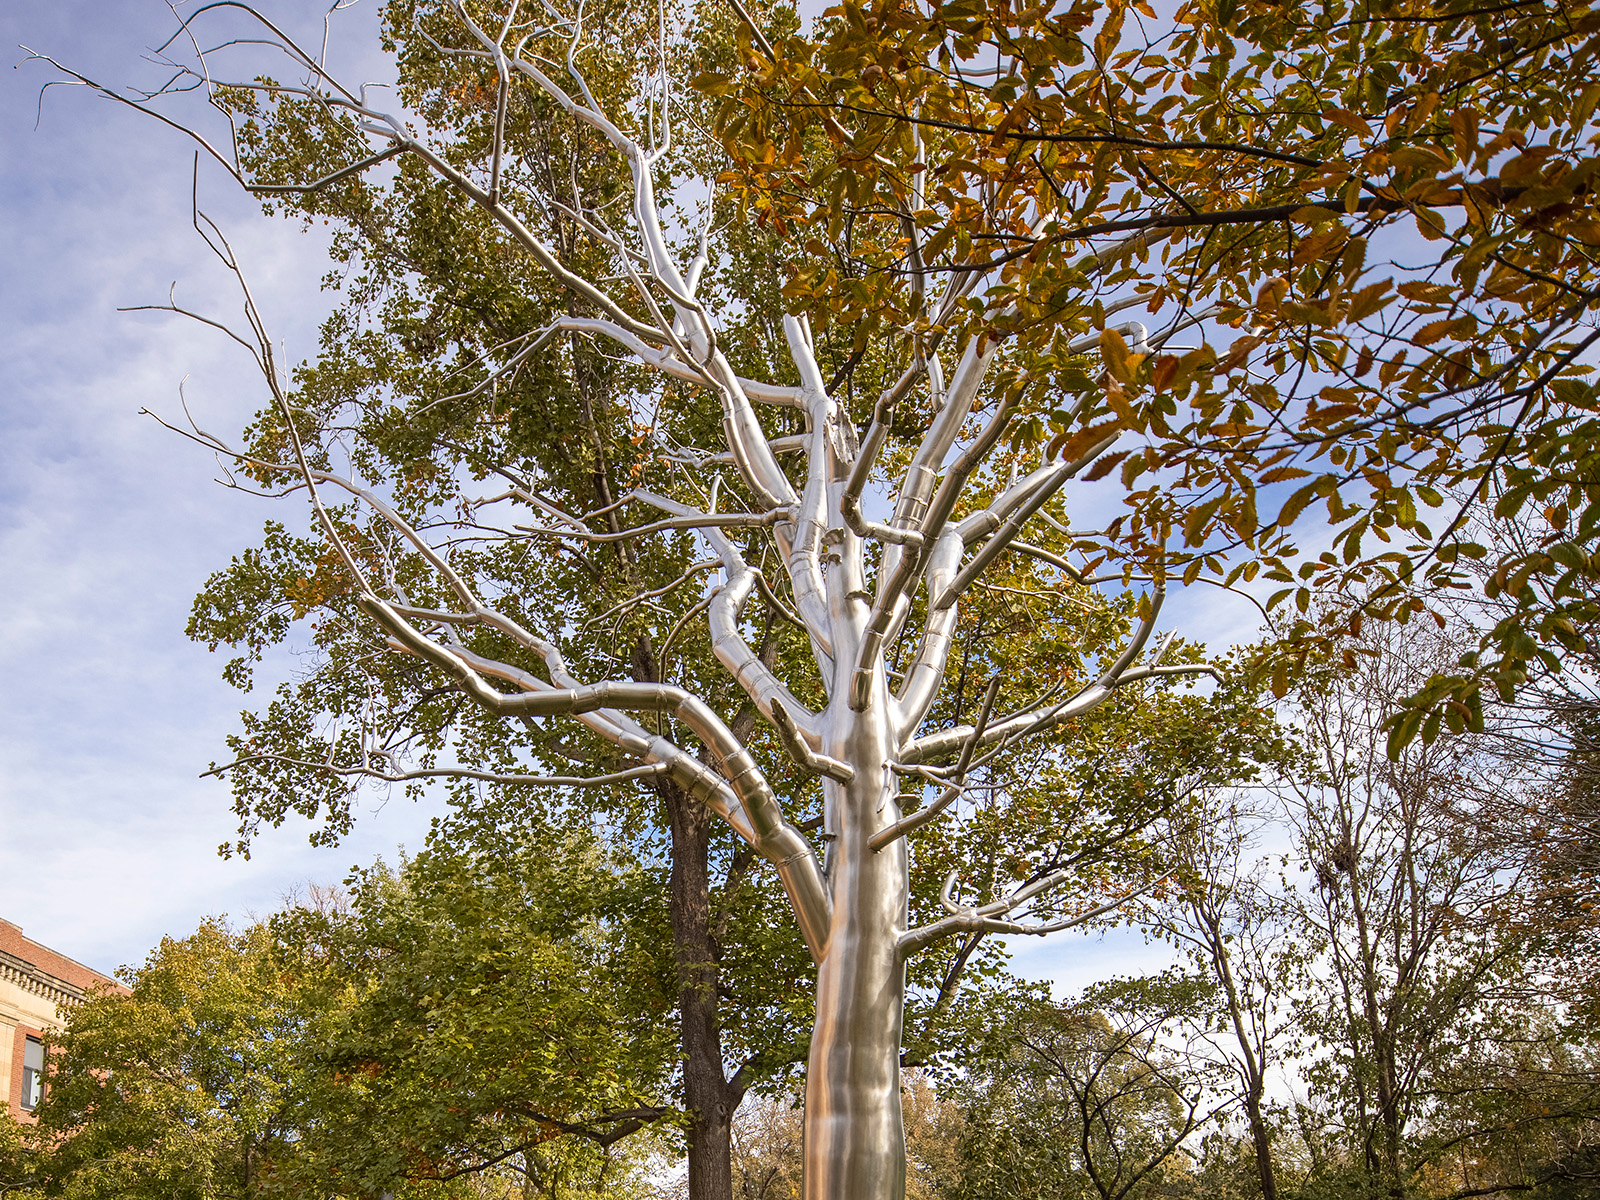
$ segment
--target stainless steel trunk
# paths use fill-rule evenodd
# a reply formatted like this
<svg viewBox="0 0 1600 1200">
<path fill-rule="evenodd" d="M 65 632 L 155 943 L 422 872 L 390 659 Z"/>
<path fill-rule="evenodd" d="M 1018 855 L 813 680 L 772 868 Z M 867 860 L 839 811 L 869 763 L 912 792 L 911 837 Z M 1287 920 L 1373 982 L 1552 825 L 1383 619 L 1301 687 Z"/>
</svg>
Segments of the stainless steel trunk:
<svg viewBox="0 0 1600 1200">
<path fill-rule="evenodd" d="M 900 1200 L 904 1196 L 906 1160 L 901 1106 L 899 1065 L 904 992 L 904 968 L 896 943 L 907 927 L 909 879 L 903 838 L 875 853 L 866 843 L 873 833 L 898 819 L 898 787 L 887 765 L 893 754 L 886 693 L 880 676 L 877 695 L 864 713 L 851 712 L 842 699 L 829 710 L 829 753 L 856 768 L 856 778 L 848 786 L 826 783 L 831 840 L 829 879 L 834 914 L 827 952 L 818 969 L 816 1021 L 809 1055 L 804 1120 L 804 1200 Z"/>
</svg>

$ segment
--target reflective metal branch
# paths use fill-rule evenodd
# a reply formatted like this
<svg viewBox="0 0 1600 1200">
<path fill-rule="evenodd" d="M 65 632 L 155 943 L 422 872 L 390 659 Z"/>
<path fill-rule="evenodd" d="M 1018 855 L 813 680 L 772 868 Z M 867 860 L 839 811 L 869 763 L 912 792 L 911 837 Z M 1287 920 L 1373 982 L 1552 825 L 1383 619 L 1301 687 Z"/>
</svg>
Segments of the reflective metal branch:
<svg viewBox="0 0 1600 1200">
<path fill-rule="evenodd" d="M 989 421 L 971 445 L 949 467 L 934 496 L 922 524 L 923 545 L 912 563 L 910 579 L 901 589 L 892 609 L 887 611 L 887 624 L 883 627 L 882 640 L 887 643 L 898 636 L 911 610 L 911 599 L 930 564 L 931 548 L 942 535 L 950 517 L 964 492 L 972 472 L 986 459 L 1007 426 L 1014 410 L 1012 399 L 1008 396 L 1002 399 Z"/>
<path fill-rule="evenodd" d="M 969 340 L 963 351 L 944 397 L 944 402 L 912 460 L 901 483 L 891 524 L 900 528 L 920 528 L 932 498 L 940 466 L 959 435 L 974 402 L 983 378 L 1001 345 L 981 334 Z M 885 549 L 876 605 L 892 610 L 897 598 L 893 591 L 898 580 L 902 588 L 911 582 L 897 570 L 902 553 L 901 546 L 889 545 Z M 937 359 L 929 359 L 930 370 L 937 366 Z"/>
<path fill-rule="evenodd" d="M 974 752 L 988 723 L 1002 680 L 998 676 L 992 679 L 984 697 L 976 724 L 963 747 L 948 787 L 934 802 L 873 835 L 868 845 L 875 853 L 893 841 L 908 834 L 935 819 L 959 799 L 964 790 L 964 780 Z"/>
<path fill-rule="evenodd" d="M 605 337 L 627 350 L 642 362 L 674 378 L 693 383 L 705 383 L 702 372 L 661 346 L 653 345 L 644 337 L 611 321 L 592 318 L 561 316 L 551 322 L 550 328 Z M 787 385 L 775 385 L 741 376 L 735 376 L 740 387 L 750 399 L 779 406 L 795 407 L 801 404 L 800 389 Z M 656 340 L 662 340 L 659 331 L 651 330 Z"/>
<path fill-rule="evenodd" d="M 906 395 L 925 372 L 925 366 L 918 362 L 905 370 L 893 385 L 880 395 L 867 432 L 856 455 L 839 502 L 841 515 L 849 528 L 860 537 L 871 537 L 890 544 L 920 544 L 922 536 L 915 531 L 868 521 L 861 512 L 860 501 L 878 456 L 887 440 L 894 406 Z"/>
<path fill-rule="evenodd" d="M 983 378 L 1000 347 L 981 334 L 968 341 L 951 381 L 942 406 L 903 479 L 891 527 L 921 533 L 919 539 L 885 545 L 878 587 L 850 681 L 849 702 L 854 711 L 863 711 L 868 703 L 876 665 L 888 632 L 902 614 L 923 565 L 929 532 L 924 523 L 929 513 L 939 466 L 955 442 L 975 400 Z M 951 508 L 978 458 L 963 457 L 952 470 L 957 476 L 946 495 Z M 978 439 L 985 454 L 1010 414 L 1003 402 L 1001 412 Z"/>
<path fill-rule="evenodd" d="M 826 688 L 831 690 L 834 652 L 833 623 L 820 560 L 823 539 L 829 527 L 827 507 L 831 474 L 829 424 L 839 419 L 837 406 L 826 393 L 812 348 L 799 321 L 786 314 L 783 326 L 791 357 L 802 377 L 801 402 L 810 420 L 810 431 L 805 435 L 808 455 L 806 481 L 792 525 L 779 529 L 780 549 L 799 611 L 810 634 Z"/>
<path fill-rule="evenodd" d="M 521 525 L 514 526 L 518 531 L 535 535 L 554 536 L 588 543 L 601 544 L 618 542 L 670 530 L 707 530 L 719 528 L 758 528 L 771 527 L 789 518 L 786 510 L 773 509 L 762 513 L 734 513 L 712 514 L 690 512 L 682 516 L 670 518 L 614 532 L 600 532 Z"/>
<path fill-rule="evenodd" d="M 359 596 L 356 602 L 405 648 L 453 677 L 467 694 L 489 711 L 516 716 L 575 715 L 605 709 L 666 712 L 678 718 L 699 737 L 722 767 L 723 777 L 663 739 L 624 735 L 614 740 L 627 752 L 653 761 L 666 755 L 673 778 L 727 816 L 732 807 L 719 792 L 729 786 L 749 825 L 739 831 L 777 868 L 809 947 L 819 959 L 826 951 L 832 908 L 818 859 L 808 840 L 784 818 L 778 801 L 753 758 L 702 700 L 682 689 L 663 684 L 609 681 L 567 689 L 544 685 L 540 690 L 506 694 L 494 688 L 456 651 L 424 636 L 384 600 L 369 592 Z"/>
<path fill-rule="evenodd" d="M 745 691 L 762 715 L 771 721 L 774 703 L 783 703 L 810 744 L 821 744 L 816 716 L 778 679 L 743 638 L 738 628 L 739 618 L 759 578 L 733 543 L 713 525 L 700 526 L 701 533 L 718 556 L 727 577 L 725 584 L 710 602 L 709 619 L 713 653 Z M 637 499 L 666 512 L 682 514 L 679 519 L 708 516 L 670 499 L 641 489 L 631 494 Z"/>
<path fill-rule="evenodd" d="M 936 699 L 944 678 L 952 638 L 957 624 L 958 608 L 952 605 L 927 613 L 918 645 L 897 694 L 897 735 L 901 745 L 914 734 Z M 928 593 L 936 595 L 947 589 L 959 568 L 965 545 L 959 531 L 947 528 L 934 547 L 925 571 Z"/>
<path fill-rule="evenodd" d="M 968 517 L 955 529 L 944 531 L 928 560 L 926 574 L 930 604 L 919 645 L 900 689 L 898 721 L 902 742 L 914 734 L 934 702 L 943 679 L 949 644 L 956 622 L 956 601 L 993 557 L 1006 547 L 1032 513 L 1037 512 L 1053 493 L 1105 447 L 1105 442 L 1083 459 L 1071 464 L 1059 463 L 1040 468 L 1001 495 L 988 507 Z M 999 530 L 979 555 L 976 566 L 959 572 L 962 550 L 989 532 Z"/>
<path fill-rule="evenodd" d="M 1124 650 L 1097 679 L 1061 703 L 1017 714 L 989 726 L 978 740 L 979 750 L 1002 740 L 1013 742 L 1051 725 L 1061 724 L 1090 710 L 1106 699 L 1119 687 L 1151 677 L 1203 673 L 1218 674 L 1211 664 L 1184 664 L 1167 667 L 1151 666 L 1135 668 L 1131 665 L 1149 639 L 1165 598 L 1165 586 L 1158 582 L 1152 590 L 1149 608 Z M 970 727 L 960 727 L 930 735 L 912 742 L 902 750 L 901 761 L 909 764 L 945 758 L 958 752 L 971 733 Z"/>
<path fill-rule="evenodd" d="M 941 900 L 952 915 L 907 933 L 899 939 L 898 948 L 903 957 L 908 957 L 945 937 L 965 933 L 992 933 L 1039 936 L 1076 927 L 1120 908 L 1154 885 L 1147 884 L 1079 914 L 1056 921 L 1031 924 L 1001 919 L 1008 913 L 1045 888 L 1059 885 L 1070 877 L 1070 873 L 1063 871 L 1050 876 L 1002 900 L 978 907 L 958 906 L 949 898 L 958 874 L 954 871 L 947 879 L 941 894 Z"/>
<path fill-rule="evenodd" d="M 793 759 L 803 767 L 843 784 L 850 784 L 856 776 L 856 770 L 848 764 L 813 750 L 805 741 L 791 716 L 781 702 L 775 701 L 771 704 L 771 719 L 781 743 Z"/>
<path fill-rule="evenodd" d="M 383 771 L 364 766 L 334 766 L 329 763 L 298 759 L 292 756 L 262 753 L 242 756 L 234 761 L 211 769 L 201 774 L 200 778 L 215 776 L 254 762 L 272 762 L 311 769 L 338 776 L 359 776 L 392 783 L 438 778 L 457 778 L 483 782 L 521 786 L 562 787 L 593 787 L 660 777 L 670 772 L 666 762 L 651 763 L 597 776 L 555 776 L 493 772 L 464 768 L 444 768 Z"/>
<path fill-rule="evenodd" d="M 989 564 L 1020 532 L 1023 525 L 1060 487 L 1111 447 L 1120 435 L 1113 434 L 1103 440 L 1074 462 L 1059 464 L 1049 479 L 1021 504 L 1013 514 L 1005 519 L 973 558 L 964 566 L 941 596 L 934 601 L 935 608 L 944 608 L 953 603 Z"/>
</svg>

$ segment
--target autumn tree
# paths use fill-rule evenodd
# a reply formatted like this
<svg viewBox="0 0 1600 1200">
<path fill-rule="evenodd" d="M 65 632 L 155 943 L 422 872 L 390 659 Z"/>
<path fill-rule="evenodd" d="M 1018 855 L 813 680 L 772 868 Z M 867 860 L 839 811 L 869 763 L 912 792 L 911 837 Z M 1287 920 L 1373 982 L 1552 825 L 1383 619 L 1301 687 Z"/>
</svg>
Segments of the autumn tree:
<svg viewBox="0 0 1600 1200">
<path fill-rule="evenodd" d="M 696 53 L 717 63 L 717 28 L 701 41 L 679 15 L 395 3 L 386 10 L 400 80 L 396 106 L 332 70 L 244 4 L 209 5 L 200 21 L 238 17 L 212 53 L 194 20 L 170 52 L 171 80 L 142 96 L 107 93 L 146 111 L 208 98 L 227 124 L 216 141 L 188 132 L 246 188 L 347 225 L 357 301 L 328 327 L 326 354 L 290 377 L 245 286 L 245 330 L 271 400 L 239 441 L 187 432 L 236 467 L 238 485 L 305 497 L 315 514 L 312 538 L 279 526 L 214 581 L 196 611 L 196 636 L 244 648 L 230 677 L 248 684 L 255 659 L 305 618 L 317 653 L 315 668 L 247 719 L 230 774 L 246 833 L 295 811 L 328 817 L 336 837 L 349 818 L 349 783 L 451 779 L 470 808 L 480 786 L 549 790 L 548 810 L 627 830 L 650 825 L 669 847 L 691 1165 L 718 1197 L 729 1177 L 714 1172 L 743 1092 L 771 1062 L 754 1036 L 731 1071 L 719 1018 L 725 928 L 741 911 L 758 913 L 747 980 L 785 989 L 792 947 L 815 962 L 806 1057 L 806 1195 L 895 1197 L 904 1189 L 899 1093 L 907 973 L 925 983 L 931 1020 L 998 934 L 1043 934 L 1096 920 L 1152 884 L 1159 874 L 1138 840 L 1185 793 L 1185 775 L 1243 769 L 1263 719 L 1248 695 L 1225 688 L 1209 705 L 1161 691 L 1174 677 L 1217 671 L 1172 636 L 1154 642 L 1168 581 L 1167 563 L 1116 563 L 1106 576 L 1071 556 L 1064 488 L 1112 470 L 1120 428 L 1100 422 L 1052 441 L 1041 435 L 1060 403 L 1083 415 L 1101 393 L 1076 387 L 1096 349 L 1122 397 L 1138 363 L 1110 331 L 1077 340 L 1052 366 L 997 328 L 1031 318 L 1002 264 L 915 281 L 905 321 L 864 323 L 862 346 L 746 285 L 785 243 L 743 238 L 718 226 L 735 215 L 681 177 L 716 154 L 696 138 L 678 82 Z M 730 905 L 763 859 L 793 922 Z M 1181 721 L 1126 722 L 1135 683 L 1159 684 L 1153 708 Z M 245 274 L 218 229 L 196 214 L 227 270 Z M 229 57 L 272 52 L 259 71 L 228 67 Z M 1097 590 L 1107 582 L 1148 586 L 1120 599 Z"/>
<path fill-rule="evenodd" d="M 259 926 L 238 933 L 219 920 L 208 920 L 189 938 L 165 938 L 141 967 L 123 973 L 132 995 L 108 993 L 94 997 L 71 1012 L 65 1030 L 52 1041 L 46 1095 L 37 1110 L 32 1183 L 38 1193 L 90 1197 L 181 1197 L 190 1200 L 261 1196 L 275 1160 L 292 1151 L 284 1101 L 286 1035 L 294 1027 L 294 1007 L 273 966 L 270 936 Z"/>
<path fill-rule="evenodd" d="M 1021 369 L 1056 380 L 1056 398 L 1029 414 L 1039 437 L 1075 450 L 1097 437 L 1124 434 L 1098 471 L 1119 470 L 1124 508 L 1073 530 L 1085 553 L 1129 558 L 1187 582 L 1271 582 L 1271 602 L 1298 618 L 1273 680 L 1282 695 L 1297 659 L 1380 617 L 1404 621 L 1468 586 L 1506 606 L 1460 664 L 1445 664 L 1394 717 L 1395 744 L 1479 725 L 1485 689 L 1508 700 L 1527 677 L 1561 669 L 1594 619 L 1594 358 L 1600 221 L 1593 184 L 1600 11 L 1585 3 L 1480 5 L 1463 2 L 1190 0 L 1162 13 L 1140 0 L 1034 6 L 997 2 L 846 1 L 811 29 L 783 37 L 748 23 L 741 71 L 710 71 L 700 84 L 723 100 L 718 125 L 738 167 L 727 176 L 756 214 L 801 242 L 785 293 L 860 349 L 892 326 L 932 345 L 977 326 L 1004 342 Z M 1510 522 L 1531 530 L 1519 546 L 1484 535 L 1485 526 Z M 947 279 L 963 301 L 930 309 L 922 298 Z M 1317 591 L 1342 594 L 1344 605 L 1312 607 Z M 1291 527 L 1317 509 L 1303 541 Z M 1101 359 L 1073 357 L 1099 340 Z"/>
<path fill-rule="evenodd" d="M 236 929 L 209 918 L 188 938 L 164 938 L 142 965 L 121 972 L 129 991 L 99 995 L 73 1010 L 51 1047 L 49 1083 L 34 1126 L 0 1120 L 0 1166 L 10 1195 L 79 1197 L 180 1197 L 201 1200 L 392 1195 L 400 1200 L 484 1200 L 530 1194 L 559 1198 L 642 1194 L 650 1148 L 625 1140 L 634 1130 L 678 1115 L 666 1098 L 674 1063 L 672 1030 L 658 1019 L 672 997 L 670 960 L 636 914 L 620 922 L 612 911 L 638 874 L 605 862 L 594 842 L 528 840 L 488 857 L 456 842 L 440 842 L 394 869 L 380 864 L 354 875 L 347 890 L 314 888 L 267 921 Z"/>
<path fill-rule="evenodd" d="M 962 1119 L 953 1166 L 940 1194 L 978 1200 L 994 1197 L 1080 1197 L 1084 1200 L 1129 1200 L 1180 1193 L 1192 1166 L 1191 1150 L 1231 1097 L 1218 1087 L 1214 1064 L 1194 1055 L 1186 1037 L 1206 1000 L 1205 986 L 1180 971 L 1156 978 L 1108 982 L 1063 1005 L 1031 996 L 1002 1015 L 986 1047 L 948 1087 Z"/>
<path fill-rule="evenodd" d="M 1279 1200 L 1278 1131 L 1272 1092 L 1292 1063 L 1295 1032 L 1291 1019 L 1292 1005 L 1302 986 L 1307 947 L 1304 931 L 1288 919 L 1281 889 L 1281 865 L 1263 853 L 1262 842 L 1282 830 L 1281 809 L 1269 802 L 1252 802 L 1235 791 L 1209 795 L 1199 810 L 1170 821 L 1170 852 L 1181 865 L 1173 886 L 1143 905 L 1145 926 L 1178 949 L 1195 978 L 1207 981 L 1207 1003 L 1200 1005 L 1210 1064 L 1233 1078 L 1230 1091 L 1242 1112 L 1252 1169 L 1262 1200 Z M 1286 745 L 1277 762 L 1278 778 L 1302 777 L 1310 764 Z"/>
<path fill-rule="evenodd" d="M 1593 1039 L 1564 956 L 1582 942 L 1568 912 L 1546 924 L 1533 914 L 1553 904 L 1539 879 L 1562 846 L 1544 844 L 1530 815 L 1548 805 L 1548 763 L 1539 755 L 1509 753 L 1505 727 L 1522 728 L 1524 713 L 1490 704 L 1485 732 L 1389 751 L 1391 720 L 1407 697 L 1460 651 L 1444 632 L 1369 626 L 1353 666 L 1325 662 L 1298 681 L 1286 719 L 1305 754 L 1287 756 L 1267 789 L 1216 795 L 1175 823 L 1184 865 L 1174 886 L 1144 904 L 1148 926 L 1173 942 L 1211 987 L 1207 1039 L 1237 1080 L 1239 1143 L 1215 1136 L 1205 1150 L 1205 1187 L 1230 1194 L 1317 1197 L 1350 1194 L 1401 1196 L 1519 1195 L 1582 1185 L 1591 1167 L 1582 1148 L 1595 1129 Z"/>
<path fill-rule="evenodd" d="M 1507 800 L 1538 781 L 1481 735 L 1407 748 L 1391 761 L 1384 732 L 1400 698 L 1414 691 L 1454 650 L 1445 634 L 1399 636 L 1392 628 L 1371 636 L 1359 666 L 1304 685 L 1301 697 L 1306 739 L 1319 769 L 1291 785 L 1286 809 L 1308 879 L 1295 893 L 1294 925 L 1314 951 L 1307 961 L 1308 985 L 1297 998 L 1309 1075 L 1353 1156 L 1343 1169 L 1357 1173 L 1365 1187 L 1397 1197 L 1447 1186 L 1464 1194 L 1486 1182 L 1471 1163 L 1513 1108 L 1527 1135 L 1542 1125 L 1539 1109 L 1556 1125 L 1580 1115 L 1569 1101 L 1550 1102 L 1565 1089 L 1553 1072 L 1554 1091 L 1541 1102 L 1528 1089 L 1539 1060 L 1584 1051 L 1560 1031 L 1563 1010 L 1535 946 L 1521 938 L 1514 918 L 1529 866 Z M 1583 1091 L 1580 1070 L 1566 1081 Z"/>
<path fill-rule="evenodd" d="M 652 1154 L 668 1147 L 681 1112 L 670 1100 L 678 1042 L 668 1021 L 675 981 L 658 872 L 590 836 L 525 829 L 492 845 L 436 829 L 422 852 L 392 867 L 382 863 L 353 873 L 344 888 L 288 906 L 267 923 L 280 976 L 292 989 L 295 1020 L 278 1047 L 286 1072 L 284 1119 L 293 1131 L 294 1155 L 276 1171 L 282 1193 L 465 1195 L 475 1188 L 544 1196 L 634 1195 Z M 632 1136 L 642 1129 L 658 1133 L 653 1143 Z"/>
</svg>

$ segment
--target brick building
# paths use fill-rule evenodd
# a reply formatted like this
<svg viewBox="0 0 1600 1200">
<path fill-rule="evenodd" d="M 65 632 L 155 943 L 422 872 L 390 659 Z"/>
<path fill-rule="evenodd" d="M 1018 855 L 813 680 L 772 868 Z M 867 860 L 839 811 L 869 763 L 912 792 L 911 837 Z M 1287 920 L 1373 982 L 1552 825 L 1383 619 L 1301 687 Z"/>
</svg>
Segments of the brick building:
<svg viewBox="0 0 1600 1200">
<path fill-rule="evenodd" d="M 88 993 L 105 985 L 119 991 L 127 990 L 110 978 L 23 936 L 21 927 L 0 918 L 0 1085 L 7 1088 L 0 1098 L 23 1121 L 32 1121 L 31 1112 L 43 1092 L 43 1035 L 60 1027 L 65 1011 L 82 1002 Z"/>
</svg>

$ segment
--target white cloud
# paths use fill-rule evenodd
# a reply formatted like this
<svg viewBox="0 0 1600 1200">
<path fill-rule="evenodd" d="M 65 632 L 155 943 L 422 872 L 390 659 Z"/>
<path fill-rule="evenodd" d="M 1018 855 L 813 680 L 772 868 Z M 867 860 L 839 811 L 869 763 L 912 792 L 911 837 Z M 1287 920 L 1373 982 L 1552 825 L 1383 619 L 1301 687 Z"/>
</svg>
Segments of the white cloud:
<svg viewBox="0 0 1600 1200">
<path fill-rule="evenodd" d="M 239 303 L 190 225 L 191 152 L 179 136 L 81 89 L 50 88 L 35 131 L 36 95 L 52 73 L 36 62 L 0 77 L 0 227 L 8 231 L 0 290 L 0 800 L 0 913 L 37 939 L 103 969 L 140 959 L 162 934 L 184 934 L 208 913 L 264 912 L 305 879 L 338 880 L 352 863 L 422 840 L 427 815 L 404 802 L 362 817 L 352 841 L 333 851 L 308 847 L 303 823 L 266 833 L 251 863 L 215 857 L 234 827 L 225 785 L 196 777 L 222 750 L 241 701 L 218 677 L 220 662 L 182 636 L 189 602 L 208 574 L 257 537 L 268 507 L 211 483 L 216 466 L 204 452 L 137 414 L 142 407 L 176 416 L 182 379 L 202 423 L 235 430 L 260 403 L 261 389 L 249 360 L 218 335 L 164 316 L 116 313 L 117 306 L 163 302 L 174 279 L 180 299 L 199 310 L 233 318 Z M 201 171 L 201 202 L 228 229 L 273 327 L 295 358 L 313 348 L 325 241 L 286 222 L 271 221 L 215 171 Z M 0 11 L 0 42 L 23 43 L 109 81 L 133 78 L 143 49 L 165 38 L 172 19 L 166 4 L 77 1 Z"/>
</svg>

